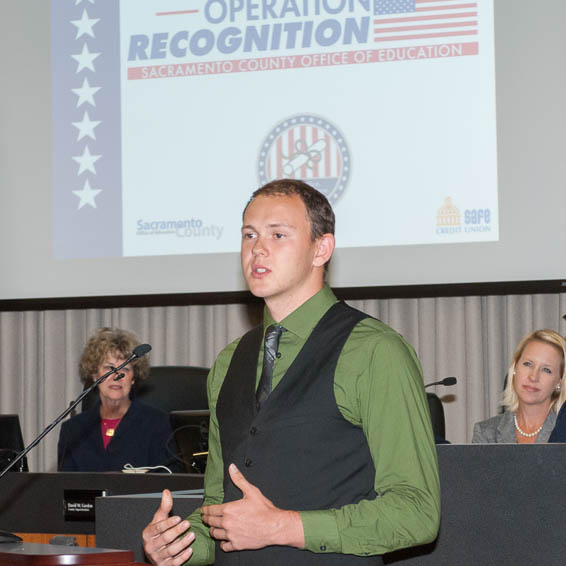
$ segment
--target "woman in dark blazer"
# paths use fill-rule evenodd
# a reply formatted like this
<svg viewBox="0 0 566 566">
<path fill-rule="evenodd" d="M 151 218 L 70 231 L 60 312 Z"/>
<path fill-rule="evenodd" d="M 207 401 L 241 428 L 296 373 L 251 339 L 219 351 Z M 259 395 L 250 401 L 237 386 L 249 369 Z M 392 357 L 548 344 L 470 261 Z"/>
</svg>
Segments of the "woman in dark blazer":
<svg viewBox="0 0 566 566">
<path fill-rule="evenodd" d="M 522 339 L 514 354 L 508 374 L 508 378 L 503 397 L 504 414 L 474 424 L 472 443 L 518 443 L 525 444 L 547 443 L 556 423 L 556 415 L 566 397 L 566 341 L 562 336 L 551 330 L 536 330 Z"/>
<path fill-rule="evenodd" d="M 122 470 L 126 464 L 136 467 L 153 467 L 166 465 L 175 461 L 176 448 L 168 415 L 158 410 L 131 399 L 132 388 L 136 381 L 146 379 L 149 374 L 149 363 L 146 356 L 135 360 L 120 370 L 124 376 L 116 381 L 113 374 L 98 385 L 99 401 L 95 406 L 62 424 L 58 444 L 58 468 L 62 471 L 84 471 L 98 472 Z M 83 351 L 79 366 L 80 379 L 83 383 L 89 384 L 126 360 L 140 341 L 131 333 L 120 329 L 100 328 L 89 340 Z"/>
</svg>

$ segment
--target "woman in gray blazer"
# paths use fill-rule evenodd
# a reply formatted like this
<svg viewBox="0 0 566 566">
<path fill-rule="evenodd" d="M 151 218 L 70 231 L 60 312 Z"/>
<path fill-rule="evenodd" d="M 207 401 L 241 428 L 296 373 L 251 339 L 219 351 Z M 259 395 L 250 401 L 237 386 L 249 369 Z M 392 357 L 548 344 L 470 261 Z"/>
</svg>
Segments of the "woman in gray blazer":
<svg viewBox="0 0 566 566">
<path fill-rule="evenodd" d="M 472 443 L 547 443 L 556 422 L 556 415 L 566 398 L 566 340 L 553 330 L 536 330 L 525 337 L 519 344 L 513 356 L 503 397 L 502 404 L 505 409 L 505 413 L 474 424 Z"/>
</svg>

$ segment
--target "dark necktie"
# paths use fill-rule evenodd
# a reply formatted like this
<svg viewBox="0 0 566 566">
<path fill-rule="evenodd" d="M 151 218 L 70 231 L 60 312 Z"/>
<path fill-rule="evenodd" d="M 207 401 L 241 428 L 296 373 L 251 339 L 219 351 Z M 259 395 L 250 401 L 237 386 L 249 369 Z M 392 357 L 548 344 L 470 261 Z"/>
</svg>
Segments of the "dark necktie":
<svg viewBox="0 0 566 566">
<path fill-rule="evenodd" d="M 276 356 L 283 327 L 279 325 L 272 325 L 267 328 L 265 337 L 264 352 L 262 371 L 258 387 L 256 393 L 256 406 L 259 411 L 261 405 L 268 397 L 272 390 L 273 371 L 274 361 Z"/>
</svg>

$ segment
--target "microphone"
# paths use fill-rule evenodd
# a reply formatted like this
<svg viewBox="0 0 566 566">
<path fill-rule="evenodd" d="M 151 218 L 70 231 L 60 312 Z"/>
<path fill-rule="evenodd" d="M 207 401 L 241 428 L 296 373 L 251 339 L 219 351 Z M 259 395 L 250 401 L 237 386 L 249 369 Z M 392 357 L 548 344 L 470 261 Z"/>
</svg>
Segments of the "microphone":
<svg viewBox="0 0 566 566">
<path fill-rule="evenodd" d="M 136 358 L 140 358 L 148 353 L 151 349 L 150 344 L 141 344 L 135 347 L 131 356 L 117 367 L 113 367 L 102 376 L 97 379 L 86 389 L 79 396 L 74 402 L 49 425 L 44 429 L 42 433 L 23 450 L 19 453 L 17 457 L 8 464 L 4 469 L 0 470 L 0 479 L 29 452 L 79 404 L 90 392 L 113 373 L 120 375 L 118 372 L 129 363 Z"/>
<path fill-rule="evenodd" d="M 130 361 L 133 359 L 142 357 L 151 351 L 152 349 L 151 345 L 147 344 L 141 344 L 135 347 L 133 351 L 132 358 L 131 356 Z"/>
<path fill-rule="evenodd" d="M 147 354 L 147 353 L 151 351 L 152 347 L 148 344 L 140 344 L 134 348 L 132 354 L 117 368 L 114 369 L 117 371 L 135 359 L 140 358 Z"/>
<path fill-rule="evenodd" d="M 456 384 L 457 382 L 457 378 L 452 376 L 443 379 L 439 381 L 430 383 L 424 386 L 426 388 L 430 386 L 437 385 L 451 386 Z"/>
<path fill-rule="evenodd" d="M 135 359 L 141 358 L 151 351 L 152 347 L 147 343 L 145 344 L 141 344 L 135 347 L 132 353 L 125 362 L 124 362 L 117 368 L 112 368 L 111 373 L 117 373 L 116 377 L 114 377 L 114 381 L 118 381 L 124 377 L 124 373 L 118 374 L 119 370 Z"/>
</svg>

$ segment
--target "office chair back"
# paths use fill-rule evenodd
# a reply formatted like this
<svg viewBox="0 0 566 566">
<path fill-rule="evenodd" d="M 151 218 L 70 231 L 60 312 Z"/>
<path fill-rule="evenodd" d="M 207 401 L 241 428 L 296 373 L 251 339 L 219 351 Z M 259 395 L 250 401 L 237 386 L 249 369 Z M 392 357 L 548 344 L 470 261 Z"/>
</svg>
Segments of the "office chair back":
<svg viewBox="0 0 566 566">
<path fill-rule="evenodd" d="M 150 375 L 147 380 L 136 383 L 133 390 L 132 397 L 167 413 L 182 410 L 208 410 L 208 405 L 206 391 L 206 380 L 209 368 L 195 366 L 153 366 L 150 371 Z M 98 401 L 98 392 L 95 388 L 82 402 L 82 411 L 88 410 Z"/>
<path fill-rule="evenodd" d="M 427 398 L 431 419 L 433 431 L 437 438 L 445 439 L 445 419 L 443 406 L 441 400 L 435 393 L 427 392 Z"/>
</svg>

